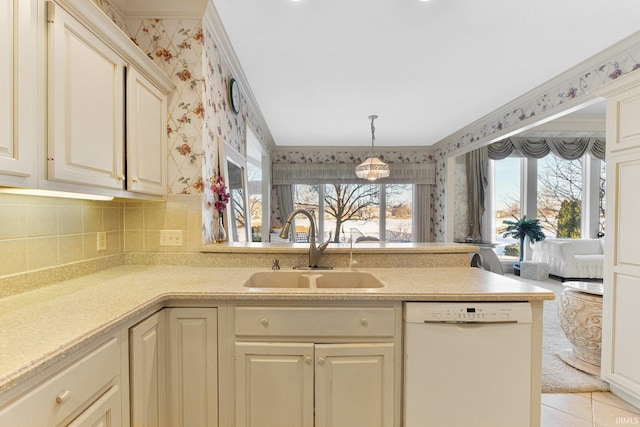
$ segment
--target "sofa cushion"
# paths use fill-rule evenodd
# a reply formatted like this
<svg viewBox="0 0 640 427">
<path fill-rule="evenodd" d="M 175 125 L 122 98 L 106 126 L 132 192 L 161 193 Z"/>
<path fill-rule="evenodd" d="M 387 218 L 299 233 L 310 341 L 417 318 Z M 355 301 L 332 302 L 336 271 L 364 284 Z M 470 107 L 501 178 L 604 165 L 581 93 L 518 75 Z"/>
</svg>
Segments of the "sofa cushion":
<svg viewBox="0 0 640 427">
<path fill-rule="evenodd" d="M 600 239 L 573 239 L 571 240 L 564 240 L 566 241 L 570 241 L 573 247 L 574 251 L 576 255 L 602 254 L 603 253 Z"/>
</svg>

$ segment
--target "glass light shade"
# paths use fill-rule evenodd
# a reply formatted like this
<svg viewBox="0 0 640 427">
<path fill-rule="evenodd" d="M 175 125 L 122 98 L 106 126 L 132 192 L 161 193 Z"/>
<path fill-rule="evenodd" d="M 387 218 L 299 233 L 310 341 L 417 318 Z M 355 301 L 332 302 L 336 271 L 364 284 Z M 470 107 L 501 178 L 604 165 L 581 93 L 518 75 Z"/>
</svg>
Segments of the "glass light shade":
<svg viewBox="0 0 640 427">
<path fill-rule="evenodd" d="M 356 167 L 355 171 L 356 175 L 360 178 L 369 180 L 374 181 L 380 178 L 384 178 L 390 176 L 390 169 L 388 165 L 377 158 L 371 156 L 362 163 Z"/>
</svg>

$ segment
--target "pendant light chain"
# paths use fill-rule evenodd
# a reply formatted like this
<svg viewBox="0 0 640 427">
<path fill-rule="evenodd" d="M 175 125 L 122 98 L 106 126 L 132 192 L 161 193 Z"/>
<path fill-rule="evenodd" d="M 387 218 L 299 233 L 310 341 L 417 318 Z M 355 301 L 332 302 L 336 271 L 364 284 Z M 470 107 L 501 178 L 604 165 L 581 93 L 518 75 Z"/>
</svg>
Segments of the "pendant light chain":
<svg viewBox="0 0 640 427">
<path fill-rule="evenodd" d="M 372 115 L 368 117 L 371 119 L 371 132 L 372 136 L 371 151 L 371 157 L 375 156 L 374 155 L 374 148 L 375 132 L 375 128 L 374 121 L 377 117 L 376 115 Z"/>
<path fill-rule="evenodd" d="M 374 181 L 380 178 L 388 177 L 390 173 L 389 166 L 374 156 L 375 129 L 374 120 L 379 117 L 376 115 L 368 116 L 371 121 L 371 156 L 362 163 L 356 167 L 355 172 L 358 177 L 371 181 Z"/>
</svg>

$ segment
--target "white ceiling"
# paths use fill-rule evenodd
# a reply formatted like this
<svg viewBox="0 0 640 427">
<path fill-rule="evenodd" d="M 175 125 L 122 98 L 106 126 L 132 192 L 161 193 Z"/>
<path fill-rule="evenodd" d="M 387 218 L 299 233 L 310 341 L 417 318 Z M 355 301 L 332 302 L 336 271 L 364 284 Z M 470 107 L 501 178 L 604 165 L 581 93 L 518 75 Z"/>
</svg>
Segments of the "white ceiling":
<svg viewBox="0 0 640 427">
<path fill-rule="evenodd" d="M 408 146 L 431 145 L 640 29 L 640 6 L 637 0 L 434 0 L 427 2 L 412 0 L 211 0 L 215 5 L 277 146 L 365 146 L 370 144 L 369 115 L 376 114 L 376 146 Z"/>
</svg>

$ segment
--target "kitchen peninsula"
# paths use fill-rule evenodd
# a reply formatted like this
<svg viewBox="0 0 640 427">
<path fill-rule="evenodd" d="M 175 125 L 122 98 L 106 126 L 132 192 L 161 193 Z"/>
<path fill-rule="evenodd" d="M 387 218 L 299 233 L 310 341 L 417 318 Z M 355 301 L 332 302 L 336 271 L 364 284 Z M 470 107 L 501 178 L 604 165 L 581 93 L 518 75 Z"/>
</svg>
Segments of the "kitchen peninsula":
<svg viewBox="0 0 640 427">
<path fill-rule="evenodd" d="M 210 251 L 224 251 L 228 267 L 209 267 L 201 260 L 220 257 L 223 253 L 195 253 L 190 265 L 148 265 L 163 258 L 146 258 L 147 265 L 123 265 L 0 299 L 0 321 L 3 331 L 0 346 L 0 425 L 17 414 L 31 417 L 33 405 L 61 401 L 71 409 L 52 415 L 56 421 L 82 420 L 109 407 L 117 425 L 137 425 L 155 414 L 165 420 L 194 413 L 169 406 L 164 410 L 138 404 L 149 399 L 139 393 L 153 393 L 187 405 L 189 391 L 176 392 L 188 377 L 196 389 L 202 385 L 208 425 L 243 425 L 243 417 L 266 409 L 245 400 L 247 383 L 255 386 L 257 379 L 245 376 L 238 358 L 243 354 L 247 363 L 257 369 L 251 356 L 289 348 L 293 361 L 298 348 L 312 349 L 319 361 L 329 360 L 336 354 L 324 355 L 328 351 L 352 352 L 354 343 L 361 344 L 366 337 L 366 351 L 388 355 L 392 363 L 383 369 L 389 374 L 382 403 L 392 416 L 382 425 L 401 426 L 403 336 L 402 323 L 405 301 L 530 302 L 532 311 L 531 346 L 531 426 L 539 420 L 542 302 L 553 297 L 551 292 L 468 266 L 470 247 L 450 244 L 412 245 L 390 257 L 388 248 L 357 248 L 352 252 L 357 268 L 346 268 L 350 248 L 337 247 L 327 253 L 325 261 L 344 259 L 333 272 L 343 279 L 355 272 L 370 274 L 382 287 L 349 287 L 348 283 L 326 287 L 246 287 L 255 274 L 277 275 L 290 272 L 294 262 L 306 259 L 305 247 L 277 248 L 213 247 Z M 161 355 L 156 366 L 161 379 L 155 388 L 141 390 L 140 385 L 146 374 L 137 366 L 152 354 Z M 63 380 L 65 375 L 73 378 L 96 377 L 96 384 L 79 384 L 75 394 Z M 423 262 L 424 267 L 409 268 L 397 259 L 419 257 L 440 259 L 438 263 Z M 324 402 L 300 402 L 300 416 L 312 416 Z M 280 271 L 271 271 L 269 261 L 277 255 L 282 258 Z M 314 364 L 301 352 L 300 366 L 312 370 Z M 374 268 L 368 264 L 384 258 L 397 260 Z M 197 364 L 198 355 L 207 355 L 207 364 Z M 206 371 L 192 376 L 197 366 Z"/>
</svg>

